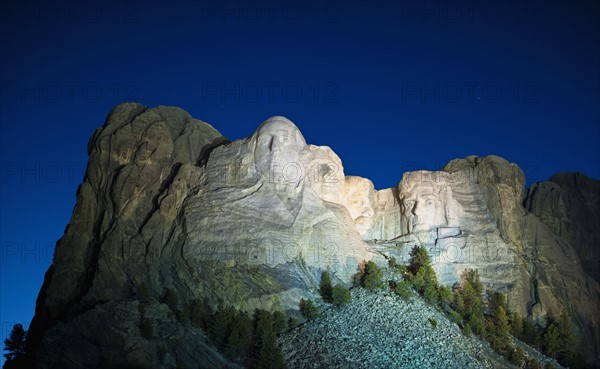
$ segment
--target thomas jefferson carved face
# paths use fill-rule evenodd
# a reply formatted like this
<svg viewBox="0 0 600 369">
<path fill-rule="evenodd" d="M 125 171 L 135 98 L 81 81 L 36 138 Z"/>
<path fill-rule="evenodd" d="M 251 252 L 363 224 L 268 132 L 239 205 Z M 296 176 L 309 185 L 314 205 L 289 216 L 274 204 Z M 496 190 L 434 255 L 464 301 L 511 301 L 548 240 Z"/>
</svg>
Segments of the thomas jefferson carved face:
<svg viewBox="0 0 600 369">
<path fill-rule="evenodd" d="M 285 117 L 276 116 L 268 119 L 258 128 L 254 135 L 255 142 L 254 155 L 256 166 L 263 178 L 267 178 L 271 181 L 277 183 L 296 183 L 301 180 L 304 173 L 304 169 L 300 161 L 301 152 L 305 150 L 307 145 L 303 137 L 297 127 Z"/>
</svg>

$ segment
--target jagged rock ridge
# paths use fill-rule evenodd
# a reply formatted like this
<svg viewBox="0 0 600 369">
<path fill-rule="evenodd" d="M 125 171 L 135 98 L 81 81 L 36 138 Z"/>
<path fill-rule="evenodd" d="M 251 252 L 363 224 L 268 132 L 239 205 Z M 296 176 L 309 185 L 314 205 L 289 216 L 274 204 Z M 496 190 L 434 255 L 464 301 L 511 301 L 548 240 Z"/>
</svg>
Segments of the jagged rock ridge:
<svg viewBox="0 0 600 369">
<path fill-rule="evenodd" d="M 579 230 L 561 233 L 536 217 L 536 193 L 531 190 L 523 208 L 525 178 L 520 168 L 499 157 L 457 159 L 447 164 L 441 172 L 407 172 L 397 187 L 376 192 L 369 179 L 344 175 L 342 162 L 330 148 L 308 145 L 297 127 L 284 117 L 269 118 L 247 139 L 229 142 L 208 124 L 194 119 L 181 109 L 161 106 L 150 110 L 139 104 L 125 103 L 114 108 L 103 127 L 95 131 L 88 146 L 89 162 L 84 181 L 78 190 L 76 206 L 64 236 L 57 243 L 54 260 L 41 289 L 30 331 L 29 346 L 35 353 L 38 368 L 108 367 L 131 364 L 153 367 L 233 367 L 208 345 L 201 330 L 179 321 L 161 300 L 166 290 L 175 290 L 182 306 L 206 296 L 215 304 L 220 300 L 248 311 L 258 308 L 296 310 L 299 298 L 313 296 L 321 269 L 330 268 L 338 282 L 348 282 L 360 260 L 384 261 L 384 256 L 395 255 L 402 258 L 415 243 L 427 246 L 433 258 L 442 283 L 453 284 L 465 268 L 479 268 L 486 287 L 508 293 L 511 307 L 538 320 L 567 308 L 578 320 L 582 351 L 588 359 L 599 360 L 598 283 L 585 273 L 573 243 Z M 162 339 L 144 339 L 140 333 L 140 285 L 147 286 L 150 297 L 143 309 Z M 597 262 L 596 255 L 579 250 L 585 263 Z M 560 222 L 572 215 L 564 210 Z M 597 194 L 597 184 L 590 191 Z"/>
</svg>

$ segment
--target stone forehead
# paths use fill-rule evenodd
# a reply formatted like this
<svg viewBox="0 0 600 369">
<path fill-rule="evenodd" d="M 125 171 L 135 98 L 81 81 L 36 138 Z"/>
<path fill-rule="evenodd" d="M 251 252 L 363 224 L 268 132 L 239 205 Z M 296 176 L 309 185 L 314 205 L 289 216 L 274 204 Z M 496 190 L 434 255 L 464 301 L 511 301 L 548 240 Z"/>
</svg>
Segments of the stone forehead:
<svg viewBox="0 0 600 369">
<path fill-rule="evenodd" d="M 431 194 L 438 195 L 448 184 L 444 175 L 440 172 L 418 171 L 406 173 L 399 185 L 400 192 L 406 195 L 414 196 Z"/>
<path fill-rule="evenodd" d="M 276 132 L 280 131 L 287 132 L 291 132 L 296 140 L 297 143 L 301 144 L 306 145 L 306 141 L 298 128 L 292 121 L 285 117 L 281 116 L 273 116 L 264 121 L 256 130 L 253 135 L 254 140 L 259 135 L 265 132 Z"/>
</svg>

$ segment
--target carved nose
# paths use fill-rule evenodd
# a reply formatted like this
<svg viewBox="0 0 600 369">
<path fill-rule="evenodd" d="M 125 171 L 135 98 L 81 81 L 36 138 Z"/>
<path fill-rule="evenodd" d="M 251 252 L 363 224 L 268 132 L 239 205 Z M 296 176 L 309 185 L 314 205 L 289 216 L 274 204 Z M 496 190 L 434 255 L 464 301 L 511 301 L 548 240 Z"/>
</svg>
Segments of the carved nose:
<svg viewBox="0 0 600 369">
<path fill-rule="evenodd" d="M 276 138 L 275 137 L 271 139 L 270 147 L 270 151 L 275 152 L 282 152 L 283 150 L 283 146 L 280 141 Z"/>
<path fill-rule="evenodd" d="M 274 140 L 271 136 L 271 138 L 269 142 L 269 151 L 273 151 L 274 144 Z"/>
<path fill-rule="evenodd" d="M 415 203 L 414 204 L 410 210 L 411 213 L 416 217 L 417 217 L 418 212 L 420 209 L 419 210 L 418 205 L 419 204 Z"/>
</svg>

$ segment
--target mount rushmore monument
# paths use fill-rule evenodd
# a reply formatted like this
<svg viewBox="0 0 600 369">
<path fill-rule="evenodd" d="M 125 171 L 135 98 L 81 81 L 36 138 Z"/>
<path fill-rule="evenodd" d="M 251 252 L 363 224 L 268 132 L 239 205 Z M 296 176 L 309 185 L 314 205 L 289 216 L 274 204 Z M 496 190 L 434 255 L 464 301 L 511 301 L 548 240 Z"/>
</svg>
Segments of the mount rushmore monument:
<svg viewBox="0 0 600 369">
<path fill-rule="evenodd" d="M 250 137 L 230 142 L 209 124 L 195 119 L 179 108 L 161 106 L 151 109 L 132 102 L 115 106 L 103 126 L 95 131 L 88 145 L 89 161 L 83 182 L 78 189 L 76 205 L 63 237 L 57 242 L 53 263 L 46 275 L 38 300 L 28 339 L 29 350 L 35 354 L 37 368 L 69 368 L 92 367 L 117 357 L 127 363 L 140 362 L 155 367 L 175 362 L 186 368 L 196 367 L 199 354 L 208 365 L 219 366 L 221 357 L 202 339 L 200 329 L 180 321 L 158 299 L 168 290 L 175 291 L 182 304 L 205 298 L 215 305 L 220 301 L 249 312 L 257 308 L 288 311 L 297 310 L 300 298 L 315 298 L 322 269 L 330 268 L 334 281 L 349 285 L 360 261 L 371 260 L 383 265 L 390 256 L 405 261 L 413 245 L 424 245 L 429 252 L 441 284 L 452 286 L 466 268 L 477 268 L 487 289 L 507 294 L 510 308 L 539 322 L 568 310 L 576 320 L 578 344 L 584 357 L 598 361 L 600 350 L 599 282 L 600 182 L 575 173 L 564 173 L 526 189 L 524 172 L 516 165 L 496 156 L 455 158 L 438 171 L 405 172 L 398 186 L 377 191 L 369 179 L 345 175 L 341 159 L 328 147 L 309 145 L 293 122 L 277 115 L 264 121 Z M 140 317 L 141 285 L 153 301 L 146 304 L 145 313 L 162 332 L 163 340 L 141 340 L 138 328 Z"/>
</svg>

